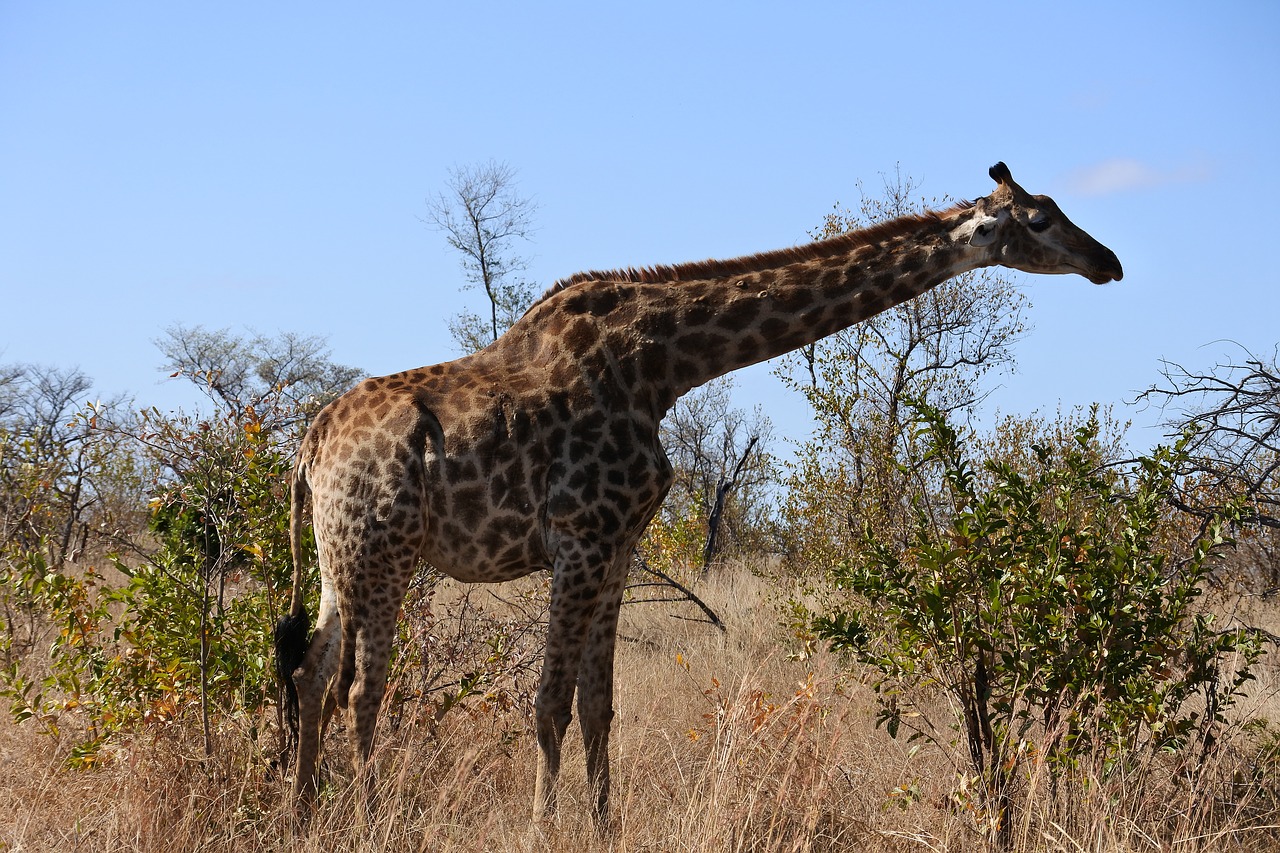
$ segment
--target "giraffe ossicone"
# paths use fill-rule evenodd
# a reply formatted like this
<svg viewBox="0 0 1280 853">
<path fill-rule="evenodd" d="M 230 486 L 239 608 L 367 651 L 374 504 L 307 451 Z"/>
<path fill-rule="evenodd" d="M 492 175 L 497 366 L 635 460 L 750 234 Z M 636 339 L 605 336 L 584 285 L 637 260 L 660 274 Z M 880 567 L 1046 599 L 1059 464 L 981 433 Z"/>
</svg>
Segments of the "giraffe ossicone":
<svg viewBox="0 0 1280 853">
<path fill-rule="evenodd" d="M 276 627 L 276 661 L 293 738 L 295 795 L 303 804 L 313 798 L 322 732 L 335 708 L 347 709 L 353 734 L 356 773 L 366 779 L 397 619 L 409 582 L 423 563 L 465 582 L 501 582 L 546 569 L 552 574 L 547 646 L 535 704 L 538 761 L 534 800 L 535 819 L 553 809 L 562 743 L 576 698 L 597 822 L 607 825 L 616 630 L 630 554 L 672 483 L 672 470 L 659 441 L 659 421 L 683 393 L 724 373 L 794 350 L 911 298 L 960 273 L 996 264 L 1032 273 L 1077 273 L 1098 284 L 1123 277 L 1117 256 L 1067 219 L 1050 197 L 1026 193 L 1001 162 L 989 171 L 998 187 L 987 197 L 802 246 L 730 260 L 579 274 L 555 284 L 500 339 L 482 351 L 451 362 L 366 380 L 319 413 L 299 448 L 292 480 L 293 593 L 290 612 Z M 305 607 L 307 568 L 300 562 L 302 526 L 308 498 L 318 550 L 321 594 L 314 632 Z"/>
</svg>

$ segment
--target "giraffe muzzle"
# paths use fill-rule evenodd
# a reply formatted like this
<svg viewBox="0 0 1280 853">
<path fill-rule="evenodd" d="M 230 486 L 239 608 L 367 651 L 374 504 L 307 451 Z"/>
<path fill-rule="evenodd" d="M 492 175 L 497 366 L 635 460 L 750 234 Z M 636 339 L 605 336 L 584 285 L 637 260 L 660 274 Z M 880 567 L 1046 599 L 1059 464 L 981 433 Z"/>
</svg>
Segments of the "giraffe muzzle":
<svg viewBox="0 0 1280 853">
<path fill-rule="evenodd" d="M 1106 247 L 1102 247 L 1102 256 L 1094 271 L 1086 276 L 1093 284 L 1104 284 L 1114 281 L 1120 281 L 1123 277 L 1123 271 L 1122 266 L 1115 253 Z"/>
</svg>

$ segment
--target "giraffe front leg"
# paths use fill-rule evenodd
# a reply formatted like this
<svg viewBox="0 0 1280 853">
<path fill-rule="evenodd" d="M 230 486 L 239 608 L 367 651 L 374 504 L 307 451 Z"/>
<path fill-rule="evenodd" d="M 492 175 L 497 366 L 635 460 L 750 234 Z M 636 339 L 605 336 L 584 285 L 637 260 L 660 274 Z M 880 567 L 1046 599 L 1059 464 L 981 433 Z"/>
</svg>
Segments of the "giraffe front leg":
<svg viewBox="0 0 1280 853">
<path fill-rule="evenodd" d="M 390 658 L 399 611 L 407 583 L 402 586 L 388 583 L 388 589 L 380 596 L 367 595 L 360 610 L 361 620 L 346 636 L 352 645 L 350 687 L 346 700 L 353 736 L 355 774 L 362 792 L 365 806 L 371 805 L 375 779 L 372 757 L 377 724 L 387 685 Z"/>
<path fill-rule="evenodd" d="M 541 822 L 554 813 L 556 806 L 556 785 L 560 768 L 561 751 L 564 735 L 571 720 L 570 701 L 566 702 L 553 695 L 563 689 L 559 687 L 551 691 L 545 690 L 547 667 L 544 662 L 543 677 L 535 704 L 536 725 L 539 754 L 536 774 L 533 816 L 534 822 Z"/>
<path fill-rule="evenodd" d="M 573 698 L 585 641 L 593 618 L 600 591 L 600 562 L 595 553 L 582 548 L 566 548 L 562 551 L 572 556 L 558 558 L 553 573 L 546 650 L 535 707 L 537 738 L 539 751 L 533 811 L 534 821 L 542 821 L 554 812 L 556 801 L 556 783 L 560 768 L 561 752 L 564 736 L 572 717 Z"/>
<path fill-rule="evenodd" d="M 627 576 L 627 561 L 623 560 L 613 566 L 599 598 L 583 651 L 578 678 L 578 711 L 585 744 L 587 779 L 594 801 L 594 814 L 597 830 L 603 834 L 609 830 L 610 767 L 609 762 L 609 739 L 613 717 L 614 665 L 619 611 Z"/>
</svg>

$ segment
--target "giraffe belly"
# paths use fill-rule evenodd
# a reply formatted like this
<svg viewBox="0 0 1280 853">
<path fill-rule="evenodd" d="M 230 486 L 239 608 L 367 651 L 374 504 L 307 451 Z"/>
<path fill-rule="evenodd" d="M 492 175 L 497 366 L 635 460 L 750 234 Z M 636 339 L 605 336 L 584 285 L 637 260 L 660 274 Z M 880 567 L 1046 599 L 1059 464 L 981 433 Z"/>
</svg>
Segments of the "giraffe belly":
<svg viewBox="0 0 1280 853">
<path fill-rule="evenodd" d="M 428 535 L 422 551 L 425 561 L 446 575 L 467 583 L 488 583 L 512 580 L 549 567 L 540 525 L 532 514 L 495 512 L 480 518 L 466 517 L 461 519 L 432 517 L 428 525 Z"/>
</svg>

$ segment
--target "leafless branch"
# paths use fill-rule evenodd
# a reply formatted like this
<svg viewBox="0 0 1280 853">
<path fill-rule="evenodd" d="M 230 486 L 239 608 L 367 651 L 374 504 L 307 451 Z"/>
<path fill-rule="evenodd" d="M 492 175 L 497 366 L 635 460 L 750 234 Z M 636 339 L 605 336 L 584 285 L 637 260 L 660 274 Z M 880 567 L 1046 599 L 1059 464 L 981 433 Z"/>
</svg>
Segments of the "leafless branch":
<svg viewBox="0 0 1280 853">
<path fill-rule="evenodd" d="M 660 579 L 663 585 L 667 586 L 677 591 L 681 597 L 674 599 L 644 599 L 635 603 L 656 603 L 660 602 L 673 603 L 681 601 L 688 601 L 699 607 L 706 616 L 708 621 L 723 633 L 727 633 L 727 627 L 713 609 L 708 605 L 690 589 L 665 573 L 651 567 L 640 553 L 634 553 L 634 564 L 636 568 L 643 572 Z M 650 583 L 642 586 L 651 586 Z"/>
</svg>

